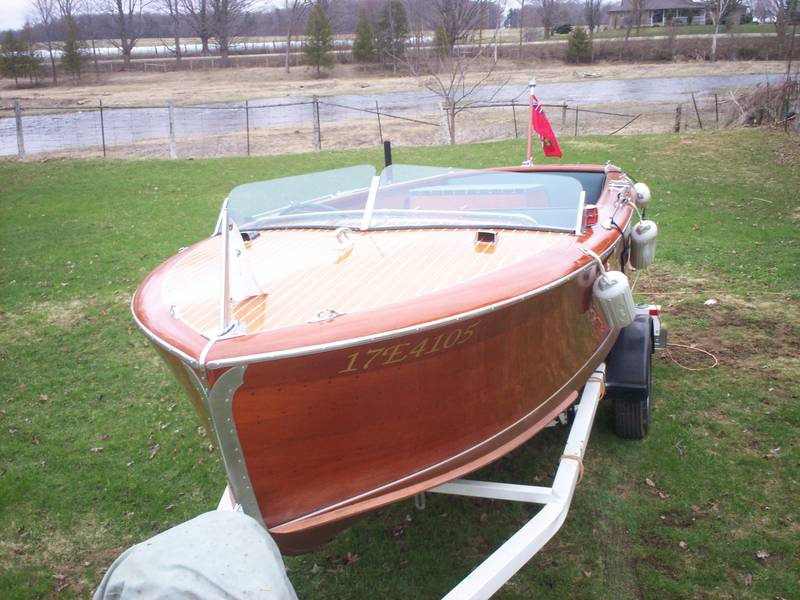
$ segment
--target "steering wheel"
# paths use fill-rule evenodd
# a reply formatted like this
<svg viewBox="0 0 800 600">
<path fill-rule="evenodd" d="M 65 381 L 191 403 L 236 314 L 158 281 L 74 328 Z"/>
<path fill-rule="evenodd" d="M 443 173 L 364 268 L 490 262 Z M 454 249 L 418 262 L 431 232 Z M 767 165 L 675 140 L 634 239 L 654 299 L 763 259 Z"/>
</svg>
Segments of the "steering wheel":
<svg viewBox="0 0 800 600">
<path fill-rule="evenodd" d="M 316 212 L 318 208 L 321 211 L 336 212 L 340 210 L 338 208 L 330 205 L 312 202 L 307 203 L 293 204 L 281 210 L 278 214 L 285 215 L 300 212 Z"/>
</svg>

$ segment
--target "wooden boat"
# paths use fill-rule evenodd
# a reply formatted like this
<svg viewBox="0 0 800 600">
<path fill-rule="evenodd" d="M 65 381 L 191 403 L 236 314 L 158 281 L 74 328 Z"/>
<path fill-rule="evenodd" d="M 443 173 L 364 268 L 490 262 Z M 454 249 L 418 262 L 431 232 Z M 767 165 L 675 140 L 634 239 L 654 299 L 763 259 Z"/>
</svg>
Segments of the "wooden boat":
<svg viewBox="0 0 800 600">
<path fill-rule="evenodd" d="M 230 489 L 244 511 L 263 523 L 286 554 L 309 550 L 370 511 L 474 471 L 523 444 L 572 404 L 588 375 L 605 358 L 619 334 L 598 309 L 591 292 L 600 268 L 586 251 L 595 253 L 608 266 L 620 270 L 627 261 L 625 232 L 631 224 L 635 192 L 629 178 L 618 167 L 589 165 L 529 166 L 499 170 L 457 171 L 406 168 L 395 165 L 376 178 L 369 166 L 240 186 L 228 198 L 214 235 L 167 260 L 143 281 L 132 302 L 134 317 L 187 390 L 205 426 L 215 434 L 226 466 Z"/>
</svg>

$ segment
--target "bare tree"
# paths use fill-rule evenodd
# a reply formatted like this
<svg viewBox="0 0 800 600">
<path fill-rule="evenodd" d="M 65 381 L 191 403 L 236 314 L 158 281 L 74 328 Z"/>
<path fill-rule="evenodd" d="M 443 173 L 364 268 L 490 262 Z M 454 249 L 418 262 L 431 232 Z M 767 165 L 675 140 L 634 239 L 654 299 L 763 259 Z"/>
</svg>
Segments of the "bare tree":
<svg viewBox="0 0 800 600">
<path fill-rule="evenodd" d="M 33 8 L 37 18 L 41 25 L 46 37 L 46 43 L 50 59 L 53 83 L 57 85 L 57 76 L 55 60 L 53 50 L 54 27 L 57 16 L 57 8 L 55 0 L 33 0 Z"/>
<path fill-rule="evenodd" d="M 761 23 L 767 22 L 775 17 L 774 12 L 774 6 L 771 0 L 750 0 L 749 4 L 752 12 L 753 17 Z"/>
<path fill-rule="evenodd" d="M 470 56 L 456 49 L 447 56 L 430 49 L 420 60 L 412 62 L 407 60 L 403 61 L 415 77 L 429 90 L 439 98 L 446 120 L 449 143 L 456 144 L 456 118 L 459 113 L 466 109 L 481 96 L 480 102 L 492 102 L 508 82 L 508 77 L 497 76 L 497 59 L 486 58 L 484 50 L 496 42 L 497 28 L 494 37 L 487 45 L 480 48 Z"/>
<path fill-rule="evenodd" d="M 169 16 L 174 44 L 174 52 L 176 61 L 176 65 L 180 65 L 182 57 L 180 39 L 181 11 L 180 0 L 159 0 L 160 8 Z"/>
<path fill-rule="evenodd" d="M 408 56 L 415 60 L 420 54 L 422 48 L 425 44 L 426 26 L 428 9 L 427 0 L 406 0 L 407 12 L 407 18 L 409 25 L 410 36 L 413 41 L 413 46 L 414 52 Z"/>
<path fill-rule="evenodd" d="M 286 73 L 290 73 L 290 67 L 291 45 L 292 39 L 301 21 L 311 4 L 309 0 L 284 0 L 284 7 L 286 15 L 286 42 L 285 63 L 284 68 Z"/>
<path fill-rule="evenodd" d="M 602 8 L 603 0 L 584 0 L 584 15 L 589 35 L 592 39 L 595 29 L 599 26 L 601 12 Z"/>
<path fill-rule="evenodd" d="M 522 59 L 523 44 L 524 28 L 525 6 L 525 0 L 518 0 L 519 4 L 519 37 L 518 50 L 519 58 Z"/>
<path fill-rule="evenodd" d="M 626 26 L 625 41 L 629 39 L 631 31 L 635 25 L 638 35 L 641 24 L 642 17 L 646 7 L 646 0 L 631 0 L 630 4 L 631 10 L 626 22 Z"/>
<path fill-rule="evenodd" d="M 142 35 L 142 11 L 151 4 L 151 0 L 104 0 L 103 5 L 105 9 L 111 16 L 114 23 L 118 40 L 111 41 L 122 52 L 124 68 L 130 68 L 132 50 Z"/>
<path fill-rule="evenodd" d="M 77 14 L 83 7 L 83 0 L 56 0 L 63 23 L 64 27 L 69 26 L 69 21 L 74 22 Z"/>
<path fill-rule="evenodd" d="M 91 46 L 92 60 L 94 67 L 95 77 L 99 79 L 99 68 L 96 45 L 96 41 L 100 36 L 98 31 L 102 24 L 101 22 L 105 21 L 104 15 L 97 15 L 104 10 L 101 4 L 101 0 L 84 0 L 83 5 L 83 12 L 80 16 L 80 29 L 83 33 L 84 39 L 89 39 Z"/>
<path fill-rule="evenodd" d="M 193 32 L 201 40 L 202 53 L 204 56 L 210 54 L 209 45 L 209 41 L 211 37 L 211 28 L 209 16 L 208 4 L 209 0 L 181 0 L 181 5 Z"/>
<path fill-rule="evenodd" d="M 432 21 L 431 25 L 434 31 L 441 31 L 444 35 L 444 42 L 448 45 L 448 49 L 451 53 L 455 45 L 463 41 L 471 31 L 480 26 L 481 17 L 484 13 L 490 0 L 431 0 L 429 7 L 432 13 Z"/>
<path fill-rule="evenodd" d="M 775 19 L 775 25 L 778 41 L 779 50 L 782 54 L 785 52 L 786 40 L 789 27 L 793 22 L 796 23 L 800 17 L 798 13 L 798 0 L 770 0 L 772 12 Z"/>
<path fill-rule="evenodd" d="M 555 20 L 558 16 L 559 4 L 559 0 L 536 0 L 535 6 L 536 5 L 544 31 L 544 37 L 549 40 L 552 30 L 555 24 Z"/>
<path fill-rule="evenodd" d="M 503 19 L 506 12 L 506 0 L 503 0 L 499 6 L 500 10 L 497 11 L 495 15 L 495 25 L 493 37 L 491 41 L 493 48 L 493 62 L 496 64 L 498 60 L 499 33 L 502 26 Z"/>
<path fill-rule="evenodd" d="M 711 61 L 716 61 L 716 56 L 718 35 L 720 27 L 724 19 L 735 9 L 739 6 L 739 0 L 707 0 L 705 5 L 707 12 L 711 17 L 714 28 L 712 35 L 711 53 L 710 55 Z"/>
<path fill-rule="evenodd" d="M 229 58 L 230 46 L 237 36 L 244 16 L 254 4 L 254 0 L 209 0 L 209 5 L 211 9 L 211 33 L 217 44 L 224 68 L 229 66 Z"/>
</svg>

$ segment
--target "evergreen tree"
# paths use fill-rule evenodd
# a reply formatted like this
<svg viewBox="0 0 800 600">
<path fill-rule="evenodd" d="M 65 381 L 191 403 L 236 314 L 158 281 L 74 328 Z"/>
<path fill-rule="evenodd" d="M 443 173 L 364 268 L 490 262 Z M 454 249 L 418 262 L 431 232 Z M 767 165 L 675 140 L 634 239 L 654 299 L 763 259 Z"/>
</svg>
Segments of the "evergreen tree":
<svg viewBox="0 0 800 600">
<path fill-rule="evenodd" d="M 28 74 L 29 70 L 30 59 L 27 50 L 23 41 L 15 37 L 11 31 L 7 31 L 0 46 L 0 74 L 2 77 L 13 78 L 17 86 L 19 85 L 18 80 Z"/>
<path fill-rule="evenodd" d="M 61 60 L 63 68 L 78 79 L 80 79 L 82 67 L 87 57 L 84 49 L 79 40 L 78 28 L 72 19 L 69 19 L 66 28 L 65 37 Z"/>
<path fill-rule="evenodd" d="M 435 52 L 440 58 L 444 58 L 449 55 L 453 46 L 448 40 L 447 33 L 443 27 L 439 27 L 435 29 L 433 45 Z"/>
<path fill-rule="evenodd" d="M 317 76 L 321 76 L 321 67 L 333 68 L 334 58 L 332 52 L 334 48 L 332 28 L 329 20 L 321 3 L 317 2 L 312 9 L 308 19 L 306 34 L 306 39 L 303 43 L 302 50 L 307 63 L 316 67 Z"/>
<path fill-rule="evenodd" d="M 404 55 L 406 40 L 409 34 L 409 26 L 403 0 L 386 0 L 381 10 L 377 26 L 377 38 L 378 50 L 384 65 L 391 64 L 396 73 L 398 61 Z"/>
<path fill-rule="evenodd" d="M 570 34 L 568 40 L 567 59 L 571 62 L 586 62 L 591 61 L 592 55 L 592 41 L 586 31 L 581 27 L 576 27 Z"/>
<path fill-rule="evenodd" d="M 355 35 L 355 39 L 353 43 L 352 52 L 354 61 L 362 63 L 371 62 L 376 59 L 375 33 L 370 23 L 365 9 L 361 8 L 359 12 Z"/>
<path fill-rule="evenodd" d="M 36 55 L 34 40 L 33 31 L 29 21 L 26 20 L 22 33 L 21 41 L 24 46 L 26 55 L 25 70 L 31 84 L 38 83 L 38 77 L 41 66 L 41 59 Z"/>
</svg>

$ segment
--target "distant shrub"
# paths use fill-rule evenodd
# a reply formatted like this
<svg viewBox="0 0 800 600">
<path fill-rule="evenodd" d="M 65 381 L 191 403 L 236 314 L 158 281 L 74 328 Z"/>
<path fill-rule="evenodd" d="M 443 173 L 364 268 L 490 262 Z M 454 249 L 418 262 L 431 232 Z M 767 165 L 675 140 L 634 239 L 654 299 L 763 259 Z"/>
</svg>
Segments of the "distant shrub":
<svg viewBox="0 0 800 600">
<path fill-rule="evenodd" d="M 592 51 L 592 60 L 624 63 L 669 61 L 676 60 L 707 60 L 710 53 L 710 39 L 703 37 L 674 38 L 670 40 L 668 35 L 666 39 L 631 38 L 627 42 L 622 39 L 606 40 L 593 46 Z M 778 60 L 782 57 L 776 37 L 753 37 L 721 36 L 718 42 L 717 56 L 718 60 Z M 565 44 L 551 44 L 523 46 L 522 60 L 568 60 L 569 43 Z M 517 46 L 500 46 L 499 54 L 502 58 L 519 59 L 519 52 Z M 795 48 L 795 57 L 800 59 L 800 48 Z"/>
<path fill-rule="evenodd" d="M 567 60 L 574 63 L 587 62 L 591 62 L 592 58 L 592 41 L 587 32 L 583 28 L 579 27 L 571 32 L 568 39 Z"/>
</svg>

